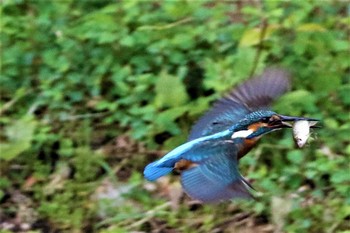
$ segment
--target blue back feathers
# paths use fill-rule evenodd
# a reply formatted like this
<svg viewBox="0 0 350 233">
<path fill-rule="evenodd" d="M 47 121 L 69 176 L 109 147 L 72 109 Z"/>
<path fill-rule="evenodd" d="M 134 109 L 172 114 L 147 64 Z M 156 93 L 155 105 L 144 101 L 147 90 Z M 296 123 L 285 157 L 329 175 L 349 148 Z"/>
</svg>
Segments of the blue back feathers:
<svg viewBox="0 0 350 233">
<path fill-rule="evenodd" d="M 240 127 L 246 127 L 253 123 L 254 123 L 261 119 L 266 117 L 269 118 L 273 115 L 277 114 L 276 113 L 272 111 L 268 110 L 258 110 L 248 114 L 245 116 L 231 127 L 229 128 L 233 131 L 238 130 L 240 130 Z"/>
<path fill-rule="evenodd" d="M 285 71 L 278 69 L 268 69 L 260 76 L 247 81 L 236 88 L 226 96 L 216 102 L 211 110 L 209 111 L 194 125 L 190 134 L 188 142 L 174 149 L 159 160 L 149 164 L 145 167 L 144 174 L 145 178 L 152 181 L 171 172 L 177 162 L 183 159 L 188 160 L 197 165 L 182 172 L 181 177 L 182 186 L 187 194 L 194 198 L 204 202 L 215 202 L 236 197 L 247 198 L 251 197 L 249 190 L 251 187 L 240 174 L 238 170 L 238 163 L 237 154 L 243 140 L 238 139 L 232 140 L 231 137 L 233 131 L 242 125 L 248 125 L 255 120 L 264 117 L 268 117 L 276 113 L 267 110 L 273 101 L 289 89 L 289 79 L 288 75 Z"/>
<path fill-rule="evenodd" d="M 147 165 L 144 170 L 144 176 L 147 180 L 152 181 L 154 181 L 161 177 L 166 175 L 172 171 L 173 169 L 173 167 L 163 167 L 157 166 L 156 162 L 154 162 Z"/>
<path fill-rule="evenodd" d="M 251 195 L 244 179 L 240 174 L 237 167 L 237 158 L 234 152 L 237 151 L 234 144 L 225 143 L 219 146 L 213 155 L 201 163 L 198 166 L 182 172 L 181 176 L 182 180 L 182 185 L 186 193 L 193 198 L 209 203 L 210 202 L 217 202 L 223 200 L 229 199 L 234 197 L 247 198 L 251 197 Z"/>
</svg>

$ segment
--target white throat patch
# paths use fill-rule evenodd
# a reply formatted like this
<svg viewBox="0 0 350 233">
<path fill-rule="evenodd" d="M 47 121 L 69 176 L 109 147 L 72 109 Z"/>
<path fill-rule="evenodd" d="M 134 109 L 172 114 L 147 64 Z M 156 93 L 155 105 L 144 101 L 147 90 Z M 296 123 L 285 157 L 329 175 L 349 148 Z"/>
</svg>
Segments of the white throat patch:
<svg viewBox="0 0 350 233">
<path fill-rule="evenodd" d="M 249 135 L 253 133 L 253 130 L 243 130 L 235 132 L 234 132 L 231 137 L 232 139 L 237 138 L 245 138 L 249 136 Z"/>
</svg>

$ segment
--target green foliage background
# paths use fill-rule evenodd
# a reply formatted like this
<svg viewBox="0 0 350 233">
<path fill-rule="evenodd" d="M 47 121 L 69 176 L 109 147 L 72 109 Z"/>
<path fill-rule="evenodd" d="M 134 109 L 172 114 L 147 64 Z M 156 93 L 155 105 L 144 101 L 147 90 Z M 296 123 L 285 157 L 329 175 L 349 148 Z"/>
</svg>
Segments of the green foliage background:
<svg viewBox="0 0 350 233">
<path fill-rule="evenodd" d="M 4 0 L 1 5 L 1 81 L 0 154 L 1 164 L 0 193 L 2 222 L 12 222 L 15 218 L 29 225 L 32 232 L 63 232 L 128 232 L 132 231 L 157 232 L 232 232 L 247 228 L 258 233 L 265 226 L 267 232 L 348 232 L 350 215 L 350 177 L 349 164 L 350 102 L 349 9 L 346 1 L 266 1 L 262 2 L 166 1 L 44 1 Z M 240 166 L 243 175 L 252 180 L 258 196 L 258 201 L 235 201 L 214 206 L 193 207 L 187 199 L 181 199 L 177 208 L 168 205 L 169 195 L 159 195 L 160 184 L 153 186 L 142 178 L 143 167 L 167 151 L 185 141 L 191 126 L 209 107 L 211 103 L 237 84 L 273 65 L 284 67 L 293 74 L 293 89 L 276 103 L 274 110 L 286 115 L 309 116 L 322 119 L 323 127 L 314 134 L 314 140 L 302 150 L 295 148 L 290 130 L 267 135 L 258 147 L 243 159 Z M 110 186 L 118 193 L 112 199 L 95 197 Z M 245 213 L 254 224 L 244 224 L 231 217 Z M 167 184 L 171 189 L 178 185 L 176 176 Z M 17 201 L 18 194 L 26 202 Z M 18 213 L 28 213 L 26 218 Z M 118 195 L 125 189 L 125 195 Z"/>
</svg>

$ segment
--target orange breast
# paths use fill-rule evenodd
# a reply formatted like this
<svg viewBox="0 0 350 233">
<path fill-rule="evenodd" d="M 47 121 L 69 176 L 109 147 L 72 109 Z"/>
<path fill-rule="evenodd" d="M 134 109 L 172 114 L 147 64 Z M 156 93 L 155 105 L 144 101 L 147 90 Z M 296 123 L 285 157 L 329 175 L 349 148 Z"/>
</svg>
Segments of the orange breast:
<svg viewBox="0 0 350 233">
<path fill-rule="evenodd" d="M 238 152 L 238 159 L 242 158 L 245 155 L 254 147 L 258 140 L 259 139 L 256 138 L 252 139 L 246 139 L 245 138 L 244 143 L 241 148 Z"/>
<path fill-rule="evenodd" d="M 176 163 L 174 168 L 177 170 L 181 171 L 186 170 L 195 166 L 197 166 L 197 164 L 192 162 L 188 160 L 180 160 L 180 161 Z"/>
<path fill-rule="evenodd" d="M 261 137 L 254 137 L 256 138 L 249 139 L 245 139 L 243 144 L 241 148 L 238 153 L 238 159 L 242 158 L 245 155 L 254 147 L 260 138 Z M 248 129 L 253 131 L 254 132 L 260 128 L 261 127 L 266 125 L 265 123 L 259 122 L 257 123 L 251 124 L 248 128 Z"/>
</svg>

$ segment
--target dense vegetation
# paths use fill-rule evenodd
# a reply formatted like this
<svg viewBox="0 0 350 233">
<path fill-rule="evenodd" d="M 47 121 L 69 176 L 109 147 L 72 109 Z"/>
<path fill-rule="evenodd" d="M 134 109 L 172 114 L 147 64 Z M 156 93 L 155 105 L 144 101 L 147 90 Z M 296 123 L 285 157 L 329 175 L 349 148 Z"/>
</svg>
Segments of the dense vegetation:
<svg viewBox="0 0 350 233">
<path fill-rule="evenodd" d="M 349 15 L 346 1 L 244 1 L 238 2 L 212 1 L 47 1 L 3 0 L 1 7 L 1 74 L 0 125 L 1 129 L 0 226 L 1 232 L 28 230 L 35 232 L 234 232 L 349 232 L 350 206 L 350 173 L 349 169 L 350 147 L 350 98 Z M 177 175 L 168 176 L 156 183 L 146 182 L 142 175 L 144 166 L 186 140 L 190 127 L 209 107 L 211 103 L 237 84 L 268 67 L 277 65 L 288 69 L 293 75 L 293 89 L 276 103 L 274 110 L 286 115 L 308 116 L 322 119 L 323 127 L 312 135 L 314 139 L 303 149 L 296 149 L 290 130 L 267 135 L 257 148 L 242 160 L 240 166 L 242 174 L 251 180 L 256 190 L 257 201 L 234 201 L 217 205 L 199 205 L 182 193 Z"/>
</svg>

